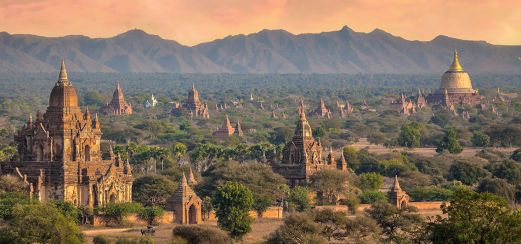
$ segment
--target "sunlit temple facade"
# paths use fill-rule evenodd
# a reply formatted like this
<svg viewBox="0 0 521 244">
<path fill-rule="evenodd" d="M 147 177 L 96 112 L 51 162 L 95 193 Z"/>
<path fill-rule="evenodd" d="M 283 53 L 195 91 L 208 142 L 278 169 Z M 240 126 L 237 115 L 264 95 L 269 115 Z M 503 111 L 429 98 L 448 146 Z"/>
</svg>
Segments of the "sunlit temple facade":
<svg viewBox="0 0 521 244">
<path fill-rule="evenodd" d="M 45 113 L 38 111 L 34 120 L 31 115 L 25 125 L 16 133 L 15 138 L 18 153 L 14 159 L 1 165 L 1 173 L 14 175 L 20 177 L 26 186 L 32 198 L 42 201 L 61 200 L 70 202 L 77 206 L 103 206 L 109 203 L 131 202 L 133 177 L 131 167 L 128 161 L 124 161 L 110 151 L 110 159 L 103 160 L 100 148 L 101 134 L 101 127 L 97 114 L 93 116 L 89 110 L 82 111 L 78 105 L 78 99 L 76 90 L 68 78 L 64 61 L 62 60 L 59 78 L 51 92 L 49 104 Z"/>
</svg>

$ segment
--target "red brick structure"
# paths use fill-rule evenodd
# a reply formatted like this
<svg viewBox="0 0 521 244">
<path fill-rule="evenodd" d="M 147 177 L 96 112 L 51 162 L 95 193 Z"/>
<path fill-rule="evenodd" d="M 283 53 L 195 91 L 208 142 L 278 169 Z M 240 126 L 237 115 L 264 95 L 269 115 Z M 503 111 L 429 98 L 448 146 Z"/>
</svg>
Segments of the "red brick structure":
<svg viewBox="0 0 521 244">
<path fill-rule="evenodd" d="M 100 112 L 106 115 L 129 115 L 133 112 L 131 104 L 126 102 L 124 97 L 124 93 L 120 85 L 120 81 L 117 81 L 116 88 L 113 94 L 112 101 L 101 108 Z"/>
<path fill-rule="evenodd" d="M 175 223 L 180 224 L 198 224 L 202 223 L 202 201 L 195 193 L 190 187 L 186 178 L 185 174 L 183 173 L 182 179 L 180 184 L 177 190 L 168 201 L 167 206 L 168 209 L 174 212 L 175 218 Z"/>
<path fill-rule="evenodd" d="M 396 175 L 394 183 L 389 192 L 389 202 L 394 205 L 398 208 L 403 208 L 408 206 L 410 200 L 409 196 L 406 192 L 401 189 L 398 178 Z"/>
<path fill-rule="evenodd" d="M 272 167 L 275 172 L 280 174 L 287 179 L 289 186 L 304 185 L 309 182 L 310 176 L 323 169 L 343 169 L 347 170 L 347 163 L 342 161 L 339 163 L 335 161 L 331 149 L 326 161 L 323 157 L 322 152 L 323 148 L 319 139 L 313 138 L 311 127 L 307 119 L 303 102 L 301 100 L 299 110 L 299 119 L 296 126 L 294 135 L 291 141 L 286 144 L 283 150 L 283 158 L 281 163 L 273 163 Z"/>
<path fill-rule="evenodd" d="M 207 119 L 210 118 L 208 104 L 202 103 L 200 99 L 198 90 L 196 89 L 194 83 L 191 89 L 188 93 L 187 101 L 183 104 L 178 103 L 174 103 L 171 113 L 176 116 L 180 116 L 184 114 L 191 117 L 199 117 Z"/>
<path fill-rule="evenodd" d="M 28 187 L 31 196 L 41 201 L 60 200 L 71 202 L 76 206 L 103 206 L 109 203 L 131 202 L 132 192 L 132 170 L 130 164 L 111 154 L 110 159 L 103 161 L 100 150 L 101 128 L 97 115 L 93 116 L 87 108 L 83 113 L 79 108 L 76 90 L 68 78 L 65 64 L 62 60 L 59 78 L 51 92 L 49 104 L 45 113 L 38 111 L 35 122 L 30 115 L 29 120 L 15 135 L 18 153 L 12 161 L 2 164 L 1 173 L 18 175 Z"/>
</svg>

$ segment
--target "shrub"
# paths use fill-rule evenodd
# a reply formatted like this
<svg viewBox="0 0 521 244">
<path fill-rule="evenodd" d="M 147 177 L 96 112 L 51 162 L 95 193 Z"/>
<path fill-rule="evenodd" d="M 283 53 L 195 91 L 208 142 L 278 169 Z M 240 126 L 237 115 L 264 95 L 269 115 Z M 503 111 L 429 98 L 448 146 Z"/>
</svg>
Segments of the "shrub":
<svg viewBox="0 0 521 244">
<path fill-rule="evenodd" d="M 299 211 L 305 211 L 309 209 L 310 209 L 311 205 L 310 203 L 311 201 L 308 194 L 309 192 L 307 188 L 299 186 L 298 186 L 291 189 L 290 192 L 289 196 L 288 201 L 296 206 L 296 210 Z"/>
<path fill-rule="evenodd" d="M 242 184 L 234 182 L 228 182 L 222 186 L 219 186 L 216 194 L 212 200 L 215 208 L 219 227 L 229 232 L 233 238 L 240 238 L 247 233 L 251 231 L 251 224 L 252 220 L 248 213 L 252 209 L 253 201 L 253 196 L 250 190 Z"/>
<path fill-rule="evenodd" d="M 197 226 L 178 226 L 173 229 L 174 238 L 181 238 L 187 241 L 187 243 L 208 244 L 231 244 L 232 242 L 231 238 L 224 232 L 220 230 L 209 227 Z"/>
<path fill-rule="evenodd" d="M 148 206 L 150 207 L 145 207 L 140 210 L 138 214 L 139 218 L 145 221 L 150 225 L 152 225 L 156 223 L 157 219 L 164 215 L 164 211 L 161 207 L 157 206 Z"/>
<path fill-rule="evenodd" d="M 153 239 L 152 239 L 148 237 L 141 237 L 139 238 L 118 238 L 115 243 L 116 244 L 152 244 L 154 243 Z"/>
<path fill-rule="evenodd" d="M 109 244 L 111 243 L 109 239 L 105 236 L 101 235 L 98 235 L 93 238 L 93 244 Z"/>
<path fill-rule="evenodd" d="M 387 198 L 385 194 L 381 192 L 377 191 L 364 191 L 359 197 L 361 202 L 365 204 L 372 204 L 381 201 L 386 201 Z"/>
<path fill-rule="evenodd" d="M 138 213 L 141 209 L 141 205 L 140 205 L 136 203 L 122 203 L 118 204 L 109 204 L 101 210 L 102 212 L 102 216 L 106 224 L 113 223 L 117 225 L 122 225 L 123 223 L 123 218 L 128 215 L 132 213 Z"/>
<path fill-rule="evenodd" d="M 360 189 L 365 190 L 378 190 L 381 186 L 383 182 L 383 176 L 377 173 L 373 172 L 369 173 L 363 173 L 359 176 L 358 181 L 358 185 Z"/>
</svg>

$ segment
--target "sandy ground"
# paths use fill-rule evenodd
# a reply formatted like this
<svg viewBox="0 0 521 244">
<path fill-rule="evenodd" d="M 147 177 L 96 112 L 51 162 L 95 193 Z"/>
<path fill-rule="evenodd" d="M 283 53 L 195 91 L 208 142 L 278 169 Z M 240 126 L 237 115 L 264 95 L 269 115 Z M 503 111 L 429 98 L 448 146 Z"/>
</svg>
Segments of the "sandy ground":
<svg viewBox="0 0 521 244">
<path fill-rule="evenodd" d="M 143 226 L 136 226 L 129 228 L 115 228 L 99 227 L 87 229 L 83 229 L 82 231 L 85 235 L 85 243 L 92 243 L 93 236 L 102 235 L 110 238 L 133 237 L 141 237 L 140 229 L 147 227 Z M 262 243 L 266 236 L 277 229 L 283 222 L 282 220 L 263 219 L 253 221 L 252 232 L 246 235 L 242 243 Z M 165 225 L 161 225 L 156 228 L 156 233 L 151 237 L 154 239 L 154 243 L 160 244 L 167 243 L 171 243 L 172 231 L 176 224 L 169 224 Z M 218 228 L 216 221 L 206 222 L 202 225 Z"/>
<path fill-rule="evenodd" d="M 436 148 L 432 147 L 422 148 L 408 148 L 398 147 L 391 149 L 384 147 L 386 146 L 380 145 L 370 144 L 367 140 L 367 138 L 361 138 L 358 142 L 348 146 L 358 149 L 367 149 L 369 152 L 377 154 L 384 154 L 389 153 L 393 151 L 401 152 L 405 152 L 418 154 L 427 157 L 432 157 L 437 155 Z M 471 157 L 475 156 L 478 152 L 482 150 L 482 148 L 466 147 L 458 156 L 465 157 Z M 489 148 L 497 151 L 507 153 L 511 153 L 518 148 Z"/>
</svg>

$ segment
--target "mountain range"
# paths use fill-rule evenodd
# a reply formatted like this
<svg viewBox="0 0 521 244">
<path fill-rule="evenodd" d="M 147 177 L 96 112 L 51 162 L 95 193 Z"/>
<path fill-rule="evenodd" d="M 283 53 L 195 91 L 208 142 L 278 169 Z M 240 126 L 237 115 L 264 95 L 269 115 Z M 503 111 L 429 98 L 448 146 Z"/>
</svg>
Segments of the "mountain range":
<svg viewBox="0 0 521 244">
<path fill-rule="evenodd" d="M 378 29 L 368 33 L 356 32 L 345 26 L 337 31 L 296 35 L 283 30 L 263 30 L 257 33 L 246 35 L 235 35 L 193 46 L 189 46 L 135 29 L 110 38 L 93 38 L 77 35 L 58 37 L 46 37 L 24 34 L 10 34 L 6 32 L 0 32 L 0 72 L 56 72 L 61 58 L 65 58 L 69 70 L 75 72 L 155 72 L 178 73 L 251 73 L 255 74 L 270 73 L 383 73 L 401 74 L 443 73 L 451 63 L 453 50 L 457 49 L 460 54 L 460 60 L 464 68 L 471 73 L 494 73 L 521 74 L 521 46 L 494 45 L 483 41 L 462 40 L 440 35 L 430 41 L 410 41 Z"/>
</svg>

